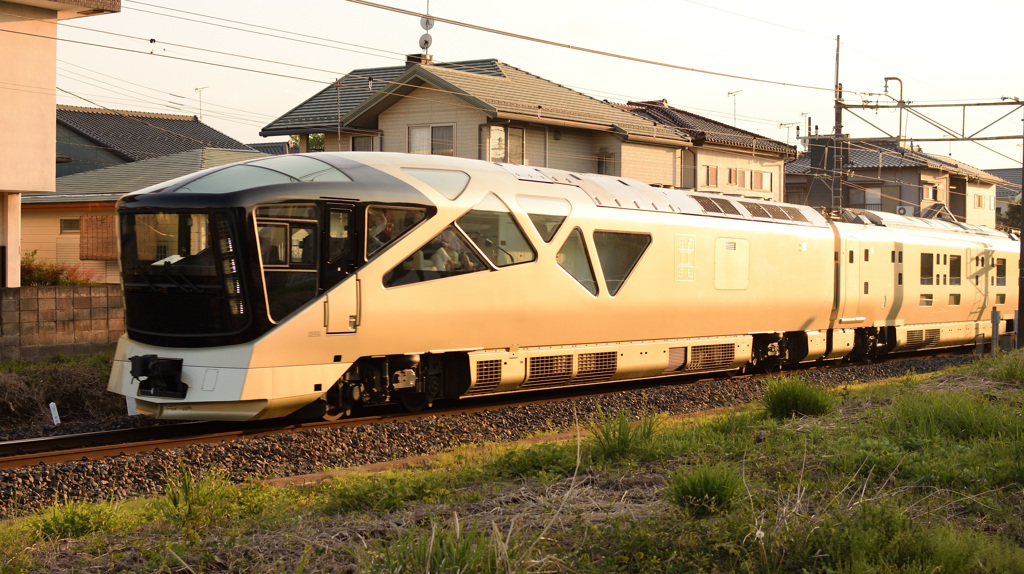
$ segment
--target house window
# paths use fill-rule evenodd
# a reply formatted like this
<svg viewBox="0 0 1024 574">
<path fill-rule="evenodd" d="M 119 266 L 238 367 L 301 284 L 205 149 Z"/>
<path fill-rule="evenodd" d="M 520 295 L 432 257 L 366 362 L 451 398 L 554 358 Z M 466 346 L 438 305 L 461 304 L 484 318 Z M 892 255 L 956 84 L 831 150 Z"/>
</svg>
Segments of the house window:
<svg viewBox="0 0 1024 574">
<path fill-rule="evenodd" d="M 524 165 L 525 161 L 525 131 L 523 127 L 501 126 L 483 126 L 485 137 L 487 143 L 485 160 L 489 161 Z"/>
<path fill-rule="evenodd" d="M 76 218 L 72 219 L 60 219 L 60 233 L 63 234 L 80 233 L 80 219 Z"/>
<path fill-rule="evenodd" d="M 367 152 L 374 151 L 374 147 L 373 136 L 353 136 L 351 139 L 351 151 L 362 151 Z"/>
<path fill-rule="evenodd" d="M 755 191 L 772 191 L 772 174 L 768 172 L 754 172 L 752 184 Z"/>
<path fill-rule="evenodd" d="M 420 154 L 454 156 L 454 125 L 440 125 L 436 126 L 409 126 L 409 153 Z"/>
<path fill-rule="evenodd" d="M 614 172 L 614 154 L 602 154 L 597 155 L 597 173 L 603 175 L 616 175 Z"/>
<path fill-rule="evenodd" d="M 975 194 L 975 207 L 978 208 L 984 208 L 985 206 L 984 196 L 980 194 Z"/>
<path fill-rule="evenodd" d="M 746 171 L 741 169 L 733 168 L 728 169 L 728 183 L 741 189 L 748 187 L 747 182 Z"/>
<path fill-rule="evenodd" d="M 705 185 L 711 187 L 718 187 L 718 170 L 717 166 L 704 166 L 705 178 Z"/>
</svg>

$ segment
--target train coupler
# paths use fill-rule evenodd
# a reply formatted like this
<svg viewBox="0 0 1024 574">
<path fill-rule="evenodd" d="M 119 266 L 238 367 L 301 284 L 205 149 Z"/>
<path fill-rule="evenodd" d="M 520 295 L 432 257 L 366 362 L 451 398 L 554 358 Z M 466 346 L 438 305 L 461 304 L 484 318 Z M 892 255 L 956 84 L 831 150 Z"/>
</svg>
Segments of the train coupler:
<svg viewBox="0 0 1024 574">
<path fill-rule="evenodd" d="M 184 399 L 189 386 L 181 381 L 183 359 L 175 359 L 161 358 L 155 355 L 130 356 L 131 368 L 130 373 L 134 379 L 139 381 L 138 396 L 145 396 Z"/>
</svg>

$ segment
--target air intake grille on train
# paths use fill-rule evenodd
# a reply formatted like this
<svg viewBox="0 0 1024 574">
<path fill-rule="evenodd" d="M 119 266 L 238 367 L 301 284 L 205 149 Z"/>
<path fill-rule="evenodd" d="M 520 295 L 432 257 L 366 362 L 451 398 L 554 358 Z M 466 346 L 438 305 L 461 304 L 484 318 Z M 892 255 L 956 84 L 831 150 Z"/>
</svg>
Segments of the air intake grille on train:
<svg viewBox="0 0 1024 574">
<path fill-rule="evenodd" d="M 941 340 L 941 329 L 930 329 L 921 331 L 923 330 L 908 331 L 906 349 L 920 349 L 935 346 L 939 344 Z"/>
<path fill-rule="evenodd" d="M 530 357 L 528 361 L 527 379 L 520 388 L 525 389 L 565 384 L 571 378 L 572 370 L 572 355 L 560 355 L 556 356 Z"/>
<path fill-rule="evenodd" d="M 497 387 L 501 380 L 502 366 L 502 361 L 499 359 L 495 360 L 483 360 L 477 362 L 476 379 L 476 383 L 468 394 L 481 394 L 491 392 Z"/>
<path fill-rule="evenodd" d="M 698 345 L 692 347 L 692 359 L 685 369 L 688 371 L 711 370 L 728 368 L 733 362 L 735 358 L 735 344 L 712 344 L 710 345 Z"/>
<path fill-rule="evenodd" d="M 669 349 L 669 362 L 668 366 L 664 372 L 667 373 L 675 372 L 680 370 L 686 362 L 688 349 L 685 347 L 675 347 Z"/>
<path fill-rule="evenodd" d="M 608 352 L 603 352 L 584 354 L 579 355 L 578 360 L 578 370 L 577 374 L 572 381 L 575 384 L 580 384 L 602 382 L 610 380 L 617 368 L 617 353 L 613 351 Z"/>
</svg>

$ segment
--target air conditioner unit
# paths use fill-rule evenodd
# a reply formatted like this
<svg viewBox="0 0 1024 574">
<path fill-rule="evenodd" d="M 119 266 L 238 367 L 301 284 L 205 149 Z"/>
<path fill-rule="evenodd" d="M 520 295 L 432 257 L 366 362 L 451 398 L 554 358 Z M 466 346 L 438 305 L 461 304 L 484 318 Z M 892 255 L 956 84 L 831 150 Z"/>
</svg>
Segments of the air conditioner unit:
<svg viewBox="0 0 1024 574">
<path fill-rule="evenodd" d="M 898 206 L 896 212 L 897 214 L 907 216 L 914 216 L 917 210 L 913 207 L 907 206 Z"/>
</svg>

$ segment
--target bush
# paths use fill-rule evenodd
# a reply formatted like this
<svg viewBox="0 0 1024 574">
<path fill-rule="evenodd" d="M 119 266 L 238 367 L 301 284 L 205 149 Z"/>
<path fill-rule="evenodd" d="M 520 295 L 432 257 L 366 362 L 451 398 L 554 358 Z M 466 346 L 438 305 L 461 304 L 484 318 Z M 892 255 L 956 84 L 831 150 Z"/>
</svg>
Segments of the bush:
<svg viewBox="0 0 1024 574">
<path fill-rule="evenodd" d="M 608 462 L 615 462 L 619 460 L 630 459 L 644 460 L 649 456 L 653 448 L 655 432 L 659 424 L 658 419 L 653 416 L 645 417 L 635 424 L 629 412 L 624 410 L 613 417 L 600 412 L 590 428 L 591 432 L 590 442 L 595 459 Z"/>
<path fill-rule="evenodd" d="M 699 515 L 706 515 L 716 511 L 729 509 L 735 497 L 741 493 L 743 486 L 742 477 L 728 466 L 701 466 L 689 471 L 678 471 L 672 474 L 667 486 L 667 496 L 670 501 L 685 509 L 689 509 Z"/>
<path fill-rule="evenodd" d="M 813 386 L 797 377 L 788 376 L 773 379 L 767 384 L 762 401 L 769 415 L 776 419 L 785 419 L 796 415 L 807 416 L 816 416 L 825 414 L 831 411 L 834 405 L 834 400 L 828 391 L 822 388 Z"/>
<path fill-rule="evenodd" d="M 94 272 L 85 269 L 80 265 L 71 265 L 48 261 L 36 261 L 37 249 L 22 255 L 21 266 L 21 283 L 25 286 L 46 286 L 59 285 L 64 286 L 95 284 L 96 277 Z"/>
</svg>

